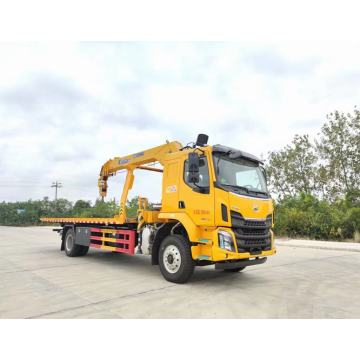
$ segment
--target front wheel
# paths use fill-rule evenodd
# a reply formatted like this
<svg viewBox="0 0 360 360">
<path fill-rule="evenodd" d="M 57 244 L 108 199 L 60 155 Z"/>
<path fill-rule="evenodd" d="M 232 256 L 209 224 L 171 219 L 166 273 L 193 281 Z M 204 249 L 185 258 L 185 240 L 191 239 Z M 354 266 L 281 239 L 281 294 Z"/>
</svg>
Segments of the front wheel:
<svg viewBox="0 0 360 360">
<path fill-rule="evenodd" d="M 169 235 L 161 243 L 159 251 L 159 264 L 160 270 L 165 279 L 168 281 L 176 283 L 184 283 L 188 281 L 192 275 L 194 270 L 195 264 L 192 258 L 190 245 L 187 239 L 180 235 Z"/>
</svg>

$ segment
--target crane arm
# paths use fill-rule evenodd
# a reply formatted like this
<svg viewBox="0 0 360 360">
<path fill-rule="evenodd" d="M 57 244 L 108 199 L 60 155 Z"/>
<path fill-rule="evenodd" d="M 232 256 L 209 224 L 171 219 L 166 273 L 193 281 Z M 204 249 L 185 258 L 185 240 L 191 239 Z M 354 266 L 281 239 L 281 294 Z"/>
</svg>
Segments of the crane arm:
<svg viewBox="0 0 360 360">
<path fill-rule="evenodd" d="M 101 169 L 98 181 L 99 192 L 101 197 L 105 197 L 107 193 L 107 187 L 108 189 L 107 181 L 109 177 L 115 175 L 117 171 L 127 169 L 129 179 L 126 181 L 123 194 L 128 192 L 132 185 L 133 176 L 132 174 L 133 170 L 137 168 L 151 170 L 143 165 L 155 162 L 163 163 L 164 156 L 169 153 L 179 151 L 183 146 L 178 142 L 174 141 L 140 152 L 123 157 L 116 157 L 105 162 Z"/>
</svg>

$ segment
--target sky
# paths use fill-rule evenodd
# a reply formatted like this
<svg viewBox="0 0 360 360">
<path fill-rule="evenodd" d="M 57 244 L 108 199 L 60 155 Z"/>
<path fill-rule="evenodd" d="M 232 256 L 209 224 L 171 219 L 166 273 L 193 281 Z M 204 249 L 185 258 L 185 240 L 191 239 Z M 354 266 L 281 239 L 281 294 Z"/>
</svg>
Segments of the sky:
<svg viewBox="0 0 360 360">
<path fill-rule="evenodd" d="M 239 42 L 235 43 L 219 42 L 158 43 L 150 42 L 75 43 L 65 42 L 33 43 L 0 43 L 0 201 L 13 201 L 54 197 L 53 181 L 60 180 L 63 186 L 59 191 L 59 196 L 73 201 L 81 199 L 94 201 L 98 197 L 97 180 L 101 165 L 111 157 L 128 155 L 175 139 L 184 144 L 195 140 L 198 133 L 209 134 L 209 144 L 223 144 L 249 152 L 264 159 L 269 151 L 278 150 L 290 143 L 295 134 L 309 134 L 313 139 L 332 110 L 351 111 L 360 101 L 360 42 Z M 159 201 L 161 196 L 161 174 L 138 171 L 130 197 L 137 195 L 146 196 L 152 201 Z M 124 173 L 109 180 L 108 198 L 120 198 Z"/>
</svg>

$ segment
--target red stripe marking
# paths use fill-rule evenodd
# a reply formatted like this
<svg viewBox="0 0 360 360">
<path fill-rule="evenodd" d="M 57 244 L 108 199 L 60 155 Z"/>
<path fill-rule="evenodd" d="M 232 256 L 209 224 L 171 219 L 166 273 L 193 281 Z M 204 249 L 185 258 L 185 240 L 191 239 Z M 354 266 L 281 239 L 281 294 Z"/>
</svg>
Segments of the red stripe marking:
<svg viewBox="0 0 360 360">
<path fill-rule="evenodd" d="M 103 232 L 103 230 L 112 230 L 111 233 L 122 234 L 129 235 L 133 235 L 135 232 L 135 230 L 129 230 L 123 229 L 117 230 L 96 228 L 91 228 L 91 232 Z"/>
<path fill-rule="evenodd" d="M 95 248 L 101 248 L 101 245 L 97 244 L 90 243 L 90 247 Z"/>
<path fill-rule="evenodd" d="M 114 251 L 124 253 L 129 253 L 130 255 L 130 251 L 128 249 L 122 248 L 114 248 Z"/>
<path fill-rule="evenodd" d="M 93 227 L 95 228 L 91 228 L 91 232 L 95 232 L 103 234 L 101 236 L 90 235 L 90 240 L 98 240 L 96 241 L 119 243 L 125 246 L 122 248 L 113 247 L 109 246 L 113 249 L 113 251 L 130 254 L 133 255 L 135 246 L 135 237 L 136 233 L 135 230 L 116 230 L 108 229 L 112 232 L 103 232 L 104 229 Z M 103 239 L 106 233 L 119 234 L 124 235 L 124 239 L 111 238 L 111 237 Z M 101 248 L 101 245 L 91 243 L 90 247 Z M 107 246 L 109 245 L 104 245 Z"/>
</svg>

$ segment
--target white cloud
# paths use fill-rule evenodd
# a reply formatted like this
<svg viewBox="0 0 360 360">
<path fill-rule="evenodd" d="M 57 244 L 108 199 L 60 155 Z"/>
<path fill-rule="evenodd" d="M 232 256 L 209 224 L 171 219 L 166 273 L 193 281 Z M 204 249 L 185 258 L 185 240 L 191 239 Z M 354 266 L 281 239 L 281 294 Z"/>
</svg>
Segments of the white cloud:
<svg viewBox="0 0 360 360">
<path fill-rule="evenodd" d="M 184 143 L 194 140 L 198 132 L 209 133 L 211 143 L 223 143 L 259 155 L 286 145 L 296 133 L 309 133 L 312 137 L 319 131 L 327 113 L 335 109 L 350 111 L 360 97 L 360 47 L 359 43 L 319 42 L 271 43 L 125 43 L 52 43 L 0 44 L 0 164 L 2 171 L 0 182 L 0 200 L 19 200 L 53 195 L 52 181 L 59 180 L 64 184 L 59 194 L 72 200 L 82 198 L 94 200 L 97 195 L 97 177 L 102 163 L 115 155 L 124 155 L 158 145 L 168 140 L 178 140 Z M 151 200 L 160 200 L 160 178 L 158 174 L 145 175 L 139 172 L 132 194 L 150 195 Z M 111 180 L 109 196 L 119 198 L 121 191 L 121 176 Z M 157 188 L 149 176 L 159 180 Z"/>
</svg>

